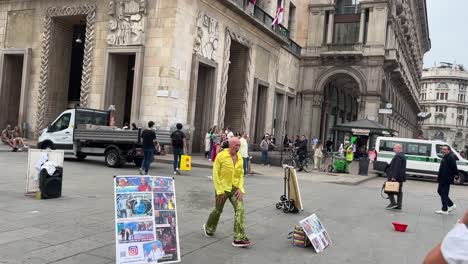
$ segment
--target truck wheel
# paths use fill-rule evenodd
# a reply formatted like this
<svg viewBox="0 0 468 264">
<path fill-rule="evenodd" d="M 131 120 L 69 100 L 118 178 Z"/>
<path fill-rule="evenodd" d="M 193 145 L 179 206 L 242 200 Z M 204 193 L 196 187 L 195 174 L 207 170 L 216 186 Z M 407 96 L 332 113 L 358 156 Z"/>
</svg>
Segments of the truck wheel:
<svg viewBox="0 0 468 264">
<path fill-rule="evenodd" d="M 120 153 L 115 149 L 109 149 L 105 154 L 105 161 L 107 165 L 107 166 L 115 168 L 118 167 L 122 166 L 121 165 Z"/>
<path fill-rule="evenodd" d="M 135 165 L 140 168 L 142 164 L 143 160 L 144 159 L 139 158 L 135 158 L 134 161 Z"/>
<path fill-rule="evenodd" d="M 459 185 L 463 185 L 465 181 L 466 177 L 465 179 L 466 175 L 463 173 L 459 172 L 459 174 L 455 177 L 454 182 L 454 184 Z"/>
<path fill-rule="evenodd" d="M 88 156 L 85 154 L 80 152 L 76 154 L 76 156 L 79 161 L 83 160 Z"/>
</svg>

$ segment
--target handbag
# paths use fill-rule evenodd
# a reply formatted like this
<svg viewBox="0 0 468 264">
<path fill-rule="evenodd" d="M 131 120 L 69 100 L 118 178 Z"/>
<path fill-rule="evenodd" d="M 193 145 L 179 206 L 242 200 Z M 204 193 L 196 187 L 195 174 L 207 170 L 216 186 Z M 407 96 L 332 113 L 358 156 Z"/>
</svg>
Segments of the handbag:
<svg viewBox="0 0 468 264">
<path fill-rule="evenodd" d="M 386 181 L 384 184 L 383 188 L 385 193 L 399 193 L 399 191 L 400 183 L 395 181 Z"/>
<path fill-rule="evenodd" d="M 290 232 L 288 235 L 288 239 L 292 239 L 292 245 L 298 247 L 304 248 L 312 246 L 311 245 L 311 243 L 309 239 L 301 226 L 295 226 L 294 231 Z"/>
</svg>

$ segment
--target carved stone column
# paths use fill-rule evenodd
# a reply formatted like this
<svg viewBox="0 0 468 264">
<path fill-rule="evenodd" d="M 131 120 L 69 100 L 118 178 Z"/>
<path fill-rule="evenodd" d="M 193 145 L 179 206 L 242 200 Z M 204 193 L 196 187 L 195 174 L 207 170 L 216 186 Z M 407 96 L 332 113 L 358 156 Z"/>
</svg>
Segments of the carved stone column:
<svg viewBox="0 0 468 264">
<path fill-rule="evenodd" d="M 361 10 L 360 22 L 359 37 L 359 43 L 361 43 L 361 45 L 364 41 L 364 35 L 365 21 L 365 17 L 366 9 L 364 8 L 362 9 Z"/>
<path fill-rule="evenodd" d="M 327 35 L 327 39 L 326 43 L 328 44 L 332 44 L 333 40 L 334 21 L 334 18 L 335 14 L 333 10 L 331 10 L 329 11 L 328 28 Z"/>
<path fill-rule="evenodd" d="M 243 36 L 235 32 L 228 28 L 226 28 L 225 39 L 224 51 L 221 88 L 220 93 L 220 100 L 218 122 L 218 127 L 223 127 L 224 123 L 226 103 L 227 88 L 230 58 L 230 50 L 232 39 L 248 48 L 247 55 L 247 63 L 245 80 L 243 93 L 243 108 L 241 130 L 245 130 L 247 128 L 248 118 L 248 112 L 247 114 L 249 100 L 248 100 L 250 93 L 251 89 L 253 88 L 251 80 L 253 77 L 253 43 L 249 40 Z"/>
</svg>

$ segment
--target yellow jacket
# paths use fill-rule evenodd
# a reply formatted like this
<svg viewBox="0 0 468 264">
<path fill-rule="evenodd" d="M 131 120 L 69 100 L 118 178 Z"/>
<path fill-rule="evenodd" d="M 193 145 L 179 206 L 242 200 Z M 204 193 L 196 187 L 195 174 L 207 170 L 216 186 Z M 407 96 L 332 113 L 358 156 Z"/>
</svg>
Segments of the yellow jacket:
<svg viewBox="0 0 468 264">
<path fill-rule="evenodd" d="M 225 149 L 217 155 L 214 163 L 213 170 L 213 182 L 215 189 L 217 195 L 223 194 L 227 191 L 231 191 L 233 186 L 239 189 L 243 193 L 245 193 L 244 186 L 244 181 L 243 160 L 240 154 L 237 152 L 237 161 L 234 166 L 233 161 L 227 149 Z"/>
</svg>

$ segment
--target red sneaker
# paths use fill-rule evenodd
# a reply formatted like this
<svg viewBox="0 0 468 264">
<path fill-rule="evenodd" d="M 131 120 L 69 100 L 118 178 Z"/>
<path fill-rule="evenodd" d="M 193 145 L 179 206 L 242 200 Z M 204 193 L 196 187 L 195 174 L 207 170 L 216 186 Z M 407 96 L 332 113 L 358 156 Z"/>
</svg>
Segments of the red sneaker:
<svg viewBox="0 0 468 264">
<path fill-rule="evenodd" d="M 252 242 L 247 239 L 245 240 L 234 240 L 232 244 L 235 247 L 241 247 L 243 248 L 251 246 Z"/>
</svg>

